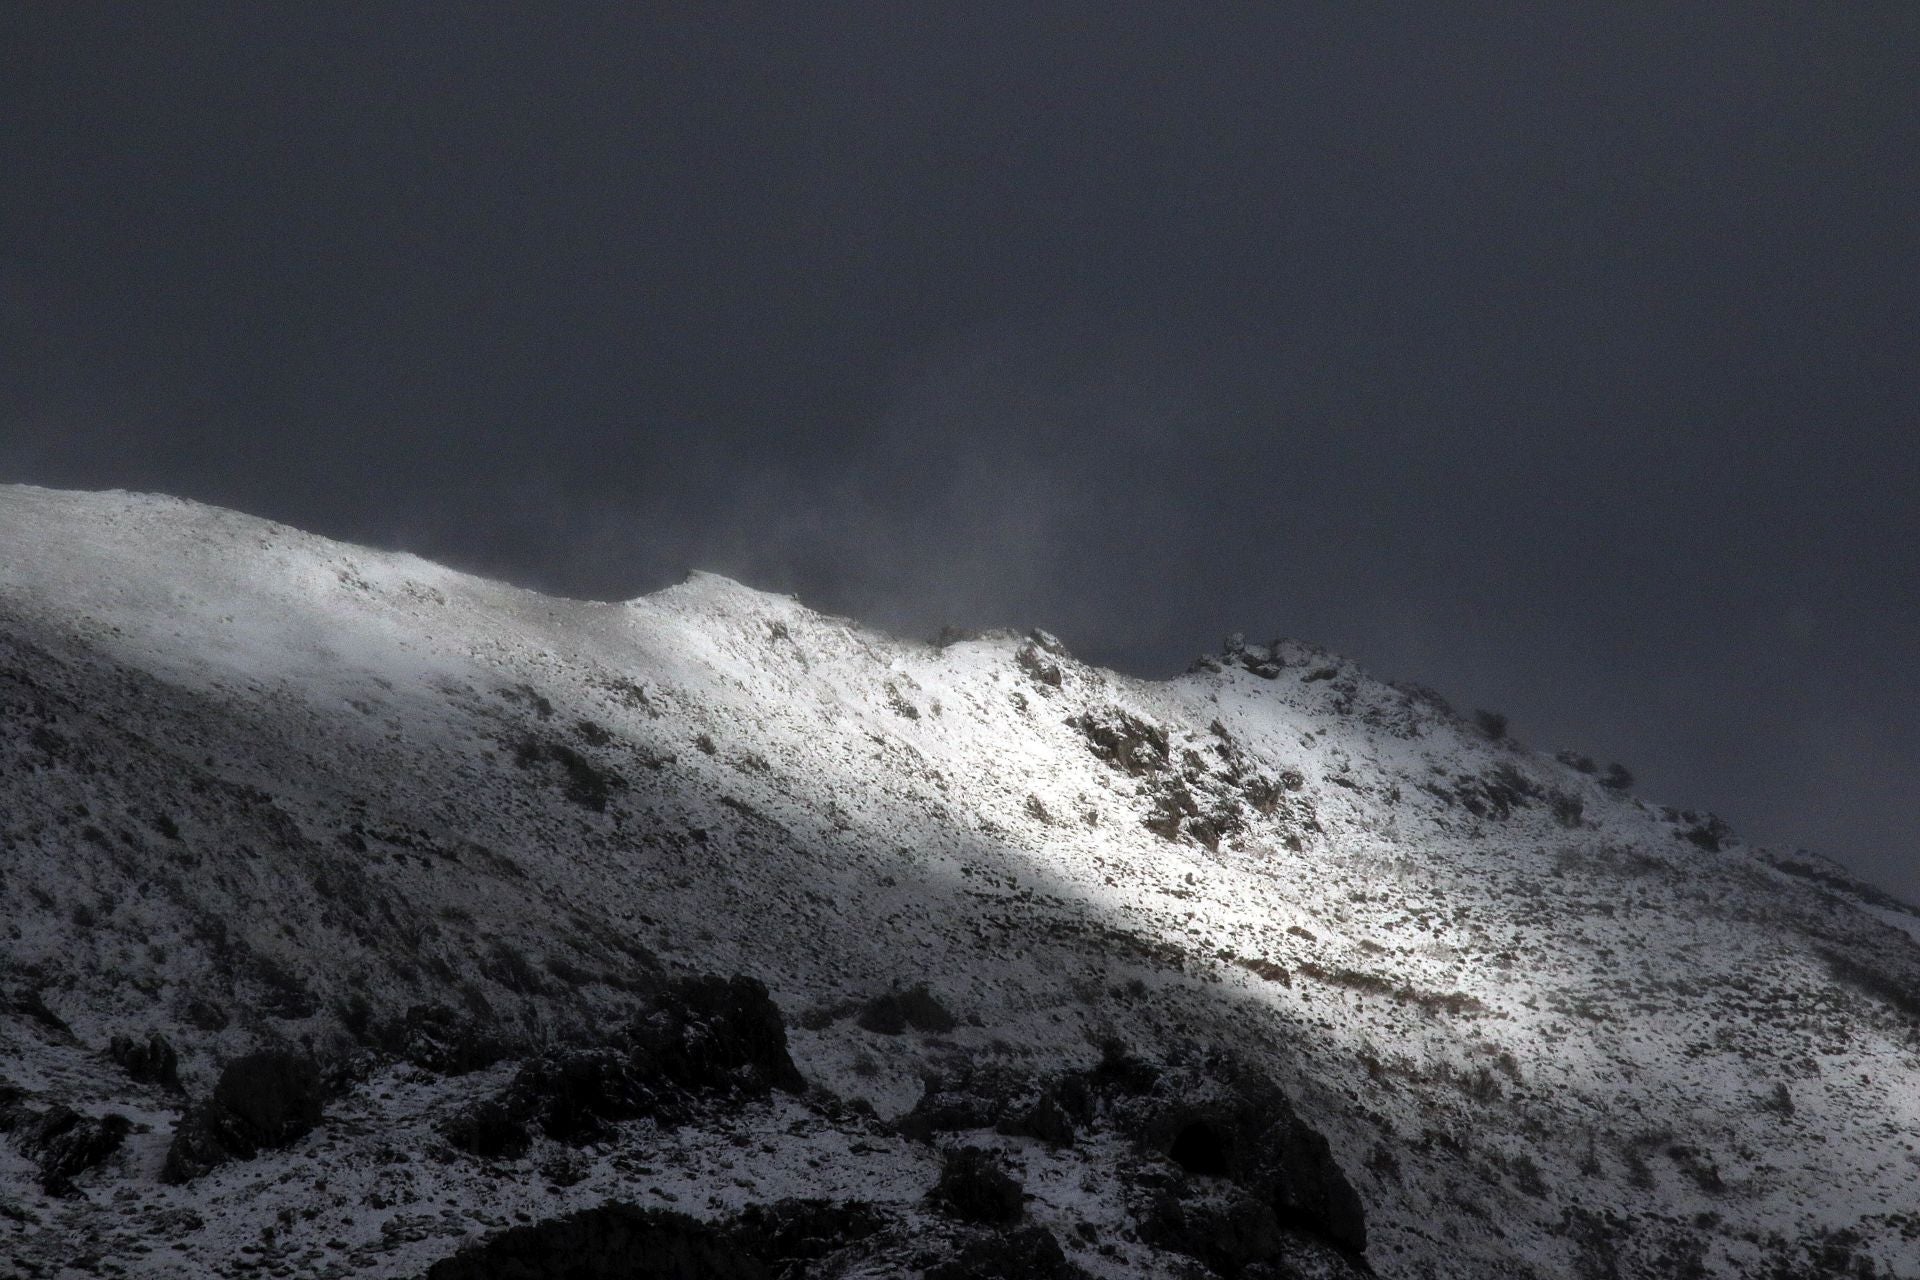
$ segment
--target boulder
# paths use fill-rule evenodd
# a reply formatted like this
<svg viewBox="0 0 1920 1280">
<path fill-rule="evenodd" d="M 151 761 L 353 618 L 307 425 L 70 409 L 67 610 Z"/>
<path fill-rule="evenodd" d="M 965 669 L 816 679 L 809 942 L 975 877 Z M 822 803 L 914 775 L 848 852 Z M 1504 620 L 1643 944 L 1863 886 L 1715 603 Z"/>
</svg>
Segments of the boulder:
<svg viewBox="0 0 1920 1280">
<path fill-rule="evenodd" d="M 1024 1192 L 1021 1185 L 991 1152 L 976 1148 L 960 1148 L 948 1153 L 939 1178 L 929 1197 L 945 1214 L 965 1222 L 989 1225 L 1008 1225 L 1018 1222 L 1025 1214 Z"/>
<path fill-rule="evenodd" d="M 35 1161 L 39 1171 L 41 1187 L 49 1196 L 78 1196 L 73 1178 L 97 1166 L 119 1149 L 132 1126 L 126 1117 L 113 1113 L 100 1117 L 86 1116 L 65 1105 L 56 1105 L 42 1112 L 34 1112 L 17 1102 L 8 1105 L 0 1126 L 11 1131 L 19 1151 Z"/>
<path fill-rule="evenodd" d="M 523 1062 L 510 1083 L 496 1096 L 471 1104 L 441 1126 L 442 1135 L 459 1150 L 484 1158 L 514 1158 L 526 1151 L 535 1129 L 558 1141 L 580 1144 L 604 1139 L 613 1123 L 646 1118 L 664 1124 L 677 1124 L 703 1099 L 760 1097 L 776 1089 L 798 1092 L 806 1086 L 789 1056 L 782 1018 L 763 985 L 749 978 L 696 977 L 673 981 L 653 996 L 647 1007 L 605 1043 L 546 1051 Z"/>
<path fill-rule="evenodd" d="M 154 1084 L 177 1093 L 181 1088 L 178 1072 L 178 1054 L 167 1040 L 155 1031 L 143 1041 L 127 1036 L 114 1036 L 109 1044 L 108 1057 L 123 1069 L 130 1078 L 138 1082 Z"/>
<path fill-rule="evenodd" d="M 264 1150 L 285 1148 L 313 1129 L 322 1119 L 323 1084 L 319 1070 L 311 1058 L 286 1050 L 267 1050 L 228 1062 L 208 1099 L 188 1112 L 176 1129 L 162 1173 L 162 1180 L 176 1184 L 191 1181 L 226 1161 L 252 1159 Z"/>
<path fill-rule="evenodd" d="M 775 1277 L 811 1274 L 808 1265 L 877 1233 L 885 1223 L 877 1211 L 862 1202 L 789 1200 L 748 1207 L 734 1218 L 714 1224 L 679 1213 L 616 1202 L 548 1221 L 510 1229 L 432 1266 L 426 1280 L 540 1280 L 561 1275 L 573 1280 L 633 1280 L 641 1276 L 680 1280 L 771 1280 Z"/>
<path fill-rule="evenodd" d="M 1052 1232 L 1042 1226 L 1032 1225 L 1017 1229 L 978 1236 L 967 1241 L 953 1256 L 925 1270 L 926 1280 L 1090 1280 L 1089 1273 L 1069 1260 Z"/>
</svg>

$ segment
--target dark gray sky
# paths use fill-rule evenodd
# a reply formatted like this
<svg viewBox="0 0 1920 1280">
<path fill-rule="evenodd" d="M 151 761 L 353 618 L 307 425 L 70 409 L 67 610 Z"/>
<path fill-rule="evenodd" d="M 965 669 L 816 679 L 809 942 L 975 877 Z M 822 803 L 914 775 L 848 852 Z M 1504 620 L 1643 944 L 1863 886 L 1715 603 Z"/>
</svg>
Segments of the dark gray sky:
<svg viewBox="0 0 1920 1280">
<path fill-rule="evenodd" d="M 757 5 L 6 5 L 0 28 L 0 479 L 168 490 L 572 594 L 623 598 L 703 566 L 912 633 L 955 624 L 1045 624 L 1086 657 L 1145 674 L 1170 674 L 1229 630 L 1303 636 L 1512 719 L 1523 739 L 1626 761 L 1651 800 L 1717 809 L 1751 837 L 1822 848 L 1909 897 L 1920 897 L 1920 505 L 1920 4 L 1607 5 L 780 4 Z"/>
</svg>

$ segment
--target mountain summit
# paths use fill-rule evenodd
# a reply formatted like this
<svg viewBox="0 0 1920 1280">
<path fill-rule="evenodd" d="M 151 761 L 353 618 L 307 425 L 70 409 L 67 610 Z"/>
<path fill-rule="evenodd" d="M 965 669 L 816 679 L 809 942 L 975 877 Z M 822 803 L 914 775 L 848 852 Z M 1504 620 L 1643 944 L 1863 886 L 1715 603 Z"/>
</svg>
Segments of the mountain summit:
<svg viewBox="0 0 1920 1280">
<path fill-rule="evenodd" d="M 1139 681 L 1081 663 L 1044 631 L 901 641 L 710 574 L 624 604 L 562 600 L 167 497 L 6 487 L 0 499 L 0 1260 L 21 1274 L 206 1275 L 1759 1277 L 1920 1275 L 1920 915 L 1809 855 L 1746 847 L 1712 816 L 1652 807 L 1578 756 L 1543 757 L 1418 687 L 1387 684 L 1308 644 L 1234 642 L 1170 682 Z"/>
</svg>

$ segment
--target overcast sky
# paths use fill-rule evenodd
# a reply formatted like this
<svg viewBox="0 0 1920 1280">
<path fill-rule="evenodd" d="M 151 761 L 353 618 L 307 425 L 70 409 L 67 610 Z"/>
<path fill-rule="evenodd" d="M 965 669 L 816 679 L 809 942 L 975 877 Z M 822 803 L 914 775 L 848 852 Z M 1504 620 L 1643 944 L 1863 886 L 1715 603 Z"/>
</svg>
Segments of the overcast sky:
<svg viewBox="0 0 1920 1280">
<path fill-rule="evenodd" d="M 765 4 L 761 5 L 7 5 L 0 26 L 0 480 L 166 490 L 574 595 L 631 597 L 702 566 L 916 635 L 950 623 L 1045 625 L 1085 657 L 1141 674 L 1172 674 L 1228 631 L 1312 638 L 1469 706 L 1504 709 L 1523 740 L 1627 762 L 1649 800 L 1717 810 L 1750 838 L 1816 847 L 1920 899 L 1920 249 L 1920 4 L 1609 5 Z"/>
</svg>

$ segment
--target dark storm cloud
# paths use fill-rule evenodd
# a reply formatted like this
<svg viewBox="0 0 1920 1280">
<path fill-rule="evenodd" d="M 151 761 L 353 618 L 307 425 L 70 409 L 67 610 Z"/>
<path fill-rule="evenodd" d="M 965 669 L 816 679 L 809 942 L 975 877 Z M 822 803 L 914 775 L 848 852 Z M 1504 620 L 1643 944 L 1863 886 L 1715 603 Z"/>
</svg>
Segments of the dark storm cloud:
<svg viewBox="0 0 1920 1280">
<path fill-rule="evenodd" d="M 702 565 L 912 632 L 951 622 L 1046 624 L 1091 658 L 1162 674 L 1229 630 L 1306 635 L 1471 704 L 1500 705 L 1530 739 L 1626 759 L 1655 799 L 1718 808 L 1759 838 L 1818 845 L 1911 896 L 1920 892 L 1911 801 L 1920 773 L 1912 672 L 1920 655 L 1917 399 L 1920 10 L 1910 7 L 1221 6 L 693 6 L 689 7 L 19 6 L 5 19 L 0 131 L 0 473 L 38 483 L 163 488 L 580 595 L 629 596 Z"/>
</svg>

